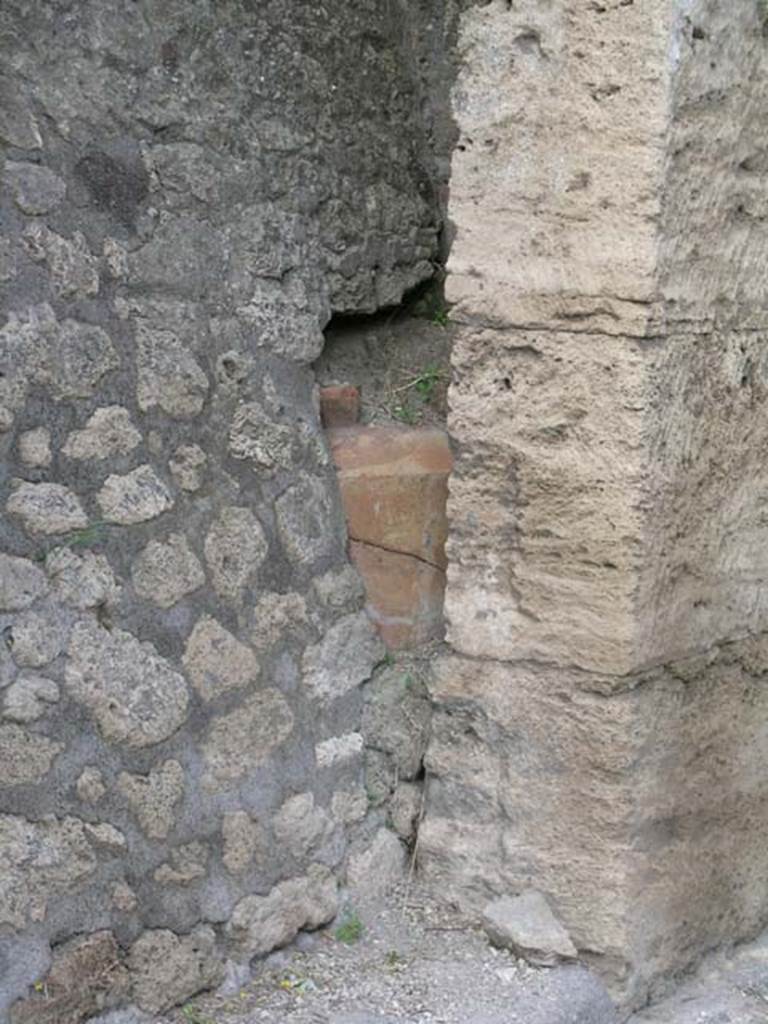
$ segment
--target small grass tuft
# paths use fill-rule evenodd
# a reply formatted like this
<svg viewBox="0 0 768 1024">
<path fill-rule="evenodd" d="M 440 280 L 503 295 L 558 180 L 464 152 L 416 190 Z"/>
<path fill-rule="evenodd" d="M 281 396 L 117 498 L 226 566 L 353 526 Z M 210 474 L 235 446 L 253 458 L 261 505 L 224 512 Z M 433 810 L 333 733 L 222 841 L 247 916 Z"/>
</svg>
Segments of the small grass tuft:
<svg viewBox="0 0 768 1024">
<path fill-rule="evenodd" d="M 362 936 L 364 931 L 364 927 L 362 922 L 357 914 L 354 910 L 349 910 L 345 914 L 341 923 L 336 929 L 334 934 L 337 941 L 348 945 L 352 945 L 358 942 Z"/>
<path fill-rule="evenodd" d="M 419 411 L 414 409 L 407 403 L 400 403 L 392 407 L 392 416 L 398 421 L 411 426 L 416 425 L 420 422 L 421 418 Z"/>
<path fill-rule="evenodd" d="M 195 1007 L 191 1004 L 185 1004 L 181 1010 L 182 1015 L 187 1024 L 217 1024 L 213 1019 L 203 1014 Z"/>
<path fill-rule="evenodd" d="M 401 970 L 404 966 L 404 959 L 398 951 L 394 949 L 387 951 L 385 958 L 385 964 L 388 969 L 392 971 Z"/>
</svg>

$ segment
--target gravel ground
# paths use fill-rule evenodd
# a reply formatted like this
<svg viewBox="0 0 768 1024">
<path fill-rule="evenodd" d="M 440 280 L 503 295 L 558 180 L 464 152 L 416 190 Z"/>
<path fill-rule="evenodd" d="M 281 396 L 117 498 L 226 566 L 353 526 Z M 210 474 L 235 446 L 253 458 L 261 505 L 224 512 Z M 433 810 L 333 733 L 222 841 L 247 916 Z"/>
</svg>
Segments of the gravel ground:
<svg viewBox="0 0 768 1024">
<path fill-rule="evenodd" d="M 352 927 L 339 934 L 338 925 L 314 935 L 302 935 L 295 946 L 267 957 L 252 979 L 231 977 L 221 993 L 202 997 L 164 1019 L 162 1024 L 433 1024 L 616 1024 L 617 1019 L 601 984 L 580 965 L 536 971 L 508 953 L 491 948 L 482 933 L 457 916 L 440 908 L 419 890 L 412 890 L 405 899 L 403 892 L 394 894 L 387 908 L 377 912 L 360 908 L 351 919 Z M 360 937 L 346 943 L 338 938 L 340 934 L 352 940 L 356 921 L 363 925 Z"/>
<path fill-rule="evenodd" d="M 580 965 L 536 970 L 508 953 L 490 948 L 483 933 L 454 913 L 444 910 L 417 887 L 394 893 L 384 909 L 356 908 L 362 931 L 356 939 L 355 917 L 347 916 L 345 937 L 355 941 L 341 942 L 338 922 L 326 930 L 300 936 L 295 944 L 259 962 L 253 974 L 232 972 L 218 993 L 206 994 L 162 1018 L 153 1019 L 124 1010 L 101 1019 L 109 1024 L 619 1024 L 619 1018 L 598 980 Z M 664 1000 L 632 1016 L 625 1024 L 768 1024 L 768 932 L 754 942 L 706 958 L 699 969 Z"/>
</svg>

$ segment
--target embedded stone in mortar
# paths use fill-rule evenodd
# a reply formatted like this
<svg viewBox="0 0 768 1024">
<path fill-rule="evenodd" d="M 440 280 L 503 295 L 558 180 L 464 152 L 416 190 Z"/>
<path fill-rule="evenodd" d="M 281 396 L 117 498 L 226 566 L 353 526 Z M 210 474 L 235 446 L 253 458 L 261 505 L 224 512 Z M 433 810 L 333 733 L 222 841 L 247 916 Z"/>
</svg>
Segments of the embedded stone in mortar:
<svg viewBox="0 0 768 1024">
<path fill-rule="evenodd" d="M 152 876 L 158 883 L 185 886 L 190 884 L 197 879 L 205 876 L 208 859 L 208 850 L 202 843 L 195 841 L 171 850 L 169 860 L 158 867 Z"/>
<path fill-rule="evenodd" d="M 276 814 L 273 821 L 273 829 L 276 838 L 283 848 L 287 849 L 296 860 L 303 860 L 328 838 L 333 829 L 333 824 L 327 813 L 321 807 L 316 807 L 313 793 L 307 792 L 291 797 L 285 801 Z"/>
<path fill-rule="evenodd" d="M 7 640 L 14 660 L 21 668 L 39 668 L 53 661 L 64 649 L 68 640 L 70 625 L 68 613 L 55 605 L 48 605 L 36 610 L 28 609 L 19 614 L 12 624 Z"/>
<path fill-rule="evenodd" d="M 384 658 L 386 650 L 366 612 L 359 612 L 344 617 L 331 627 L 320 641 L 306 650 L 302 660 L 304 684 L 310 695 L 324 701 L 333 700 L 359 685 L 369 677 L 375 664 Z"/>
<path fill-rule="evenodd" d="M 0 89 L 4 100 L 0 107 L 0 138 L 9 145 L 24 150 L 35 150 L 42 147 L 42 137 L 25 90 L 20 82 L 8 75 L 1 75 L 0 80 Z"/>
<path fill-rule="evenodd" d="M 134 998 L 140 1007 L 150 1013 L 157 1014 L 185 1001 L 203 989 L 214 987 L 221 978 L 223 970 L 220 958 L 216 954 L 216 935 L 210 927 L 201 925 L 188 935 L 179 936 L 165 929 L 147 931 L 131 946 L 127 962 L 132 977 Z"/>
<path fill-rule="evenodd" d="M 106 630 L 93 621 L 81 621 L 74 628 L 69 647 L 70 659 L 65 672 L 66 683 L 73 698 L 87 708 L 95 719 L 105 739 L 132 747 L 149 746 L 170 737 L 186 718 L 188 706 L 188 691 L 183 677 L 172 669 L 169 663 L 158 655 L 154 646 L 118 629 Z"/>
<path fill-rule="evenodd" d="M 208 377 L 187 346 L 172 331 L 151 329 L 140 322 L 136 326 L 138 375 L 137 400 L 140 409 L 145 412 L 157 405 L 172 418 L 183 419 L 194 417 L 202 411 L 209 388 Z"/>
<path fill-rule="evenodd" d="M 163 608 L 169 608 L 187 595 L 195 591 L 205 583 L 205 575 L 201 564 L 191 549 L 185 536 L 179 532 L 168 535 L 165 541 L 153 540 L 142 551 L 132 565 L 131 572 L 134 589 L 139 596 L 151 601 Z"/>
<path fill-rule="evenodd" d="M 3 696 L 2 717 L 17 723 L 24 723 L 36 720 L 44 715 L 50 706 L 58 702 L 60 695 L 58 683 L 45 677 L 34 675 L 26 675 L 21 677 L 6 689 Z"/>
<path fill-rule="evenodd" d="M 121 406 L 113 405 L 97 409 L 89 418 L 81 429 L 72 431 L 68 436 L 62 448 L 62 454 L 77 460 L 99 459 L 128 454 L 136 448 L 141 440 L 141 434 L 133 425 L 129 411 Z"/>
<path fill-rule="evenodd" d="M 53 333 L 49 332 L 43 355 L 44 361 L 35 377 L 48 388 L 56 399 L 84 398 L 91 396 L 105 375 L 119 366 L 119 357 L 109 337 L 103 329 L 97 326 L 68 319 L 55 326 Z"/>
<path fill-rule="evenodd" d="M 210 724 L 202 747 L 207 769 L 208 785 L 238 779 L 256 769 L 292 733 L 294 717 L 290 707 L 278 690 L 269 689 L 253 694 L 234 711 L 214 719 Z"/>
<path fill-rule="evenodd" d="M 25 465 L 35 468 L 43 468 L 48 466 L 52 463 L 51 439 L 49 430 L 43 427 L 38 427 L 21 434 L 18 441 L 19 457 Z"/>
<path fill-rule="evenodd" d="M 63 298 L 86 297 L 95 296 L 99 289 L 98 260 L 94 258 L 90 252 L 84 235 L 76 230 L 71 239 L 64 238 L 40 223 L 33 223 L 24 233 L 23 238 L 33 260 L 47 263 L 50 273 L 50 279 L 57 294 Z"/>
<path fill-rule="evenodd" d="M 252 626 L 248 637 L 256 650 L 264 651 L 284 640 L 300 641 L 306 634 L 308 623 L 306 600 L 298 593 L 279 594 L 269 593 L 261 596 L 253 611 Z"/>
<path fill-rule="evenodd" d="M 279 536 L 289 559 L 301 565 L 310 564 L 333 549 L 334 545 L 342 543 L 342 530 L 334 528 L 338 520 L 329 481 L 303 473 L 296 484 L 289 487 L 275 502 L 275 512 Z"/>
<path fill-rule="evenodd" d="M 130 976 L 123 963 L 123 955 L 112 932 L 101 931 L 83 936 L 78 936 L 56 947 L 51 970 L 28 998 L 15 1003 L 11 1010 L 10 1024 L 74 1024 L 121 1003 L 130 996 Z"/>
<path fill-rule="evenodd" d="M 230 427 L 229 438 L 229 449 L 234 458 L 248 461 L 261 470 L 273 470 L 279 468 L 289 468 L 294 464 L 297 444 L 297 434 L 295 428 L 275 422 L 274 416 L 268 415 L 257 403 L 245 403 L 236 410 Z"/>
<path fill-rule="evenodd" d="M 245 871 L 255 863 L 259 864 L 264 860 L 268 850 L 266 831 L 262 825 L 245 811 L 225 812 L 222 821 L 222 834 L 223 850 L 222 859 L 228 871 L 233 874 L 239 874 Z"/>
<path fill-rule="evenodd" d="M 49 771 L 56 756 L 65 749 L 65 744 L 28 731 L 16 724 L 0 725 L 0 786 L 7 787 L 40 782 Z"/>
<path fill-rule="evenodd" d="M 25 530 L 31 533 L 52 534 L 65 533 L 87 527 L 88 519 L 77 496 L 69 489 L 59 484 L 19 482 L 12 493 L 6 506 L 8 513 L 19 518 Z"/>
<path fill-rule="evenodd" d="M 38 215 L 47 213 L 59 205 L 66 192 L 66 183 L 49 168 L 28 162 L 17 162 L 7 161 L 3 173 L 4 181 L 9 188 L 15 203 L 24 214 Z"/>
<path fill-rule="evenodd" d="M 368 810 L 368 797 L 363 786 L 350 790 L 338 790 L 333 795 L 331 803 L 331 809 L 334 819 L 348 825 L 364 820 Z"/>
<path fill-rule="evenodd" d="M 169 759 L 145 775 L 132 774 L 127 772 L 121 772 L 117 781 L 118 790 L 126 799 L 131 809 L 136 816 L 143 831 L 151 839 L 163 839 L 167 837 L 174 823 L 174 808 L 181 799 L 184 791 L 184 770 L 177 760 Z"/>
<path fill-rule="evenodd" d="M 168 489 L 151 466 L 145 464 L 124 475 L 110 475 L 96 496 L 105 520 L 126 526 L 154 519 L 173 506 L 173 499 Z"/>
<path fill-rule="evenodd" d="M 368 748 L 384 752 L 392 758 L 398 777 L 404 779 L 413 779 L 420 773 L 430 734 L 431 707 L 424 684 L 415 671 L 408 671 L 396 665 L 382 667 L 366 689 L 366 703 L 363 714 L 362 731 Z"/>
<path fill-rule="evenodd" d="M 331 737 L 317 744 L 315 748 L 316 763 L 319 769 L 331 767 L 345 761 L 354 760 L 361 757 L 364 749 L 364 740 L 362 734 L 355 732 Z"/>
<path fill-rule="evenodd" d="M 119 594 L 119 588 L 106 556 L 88 551 L 79 555 L 67 547 L 60 547 L 52 550 L 47 556 L 45 562 L 45 569 L 51 580 L 54 592 L 59 600 L 75 609 L 84 610 L 104 605 L 108 606 L 116 600 Z"/>
<path fill-rule="evenodd" d="M 96 766 L 86 766 L 81 773 L 76 782 L 76 793 L 79 799 L 87 803 L 96 803 L 106 794 L 107 790 L 102 773 Z"/>
<path fill-rule="evenodd" d="M 174 480 L 181 489 L 190 492 L 194 492 L 202 486 L 204 470 L 207 463 L 207 457 L 204 451 L 197 445 L 182 445 L 177 448 L 169 462 L 169 469 Z"/>
<path fill-rule="evenodd" d="M 30 560 L 0 553 L 0 611 L 18 611 L 27 607 L 46 592 L 48 585 L 45 575 L 41 569 Z"/>
<path fill-rule="evenodd" d="M 96 870 L 97 857 L 86 835 L 84 822 L 72 815 L 60 820 L 51 815 L 34 822 L 16 815 L 0 814 L 0 876 L 4 883 L 0 888 L 0 925 L 5 924 L 18 929 L 24 927 L 28 920 L 39 921 L 44 919 L 48 900 L 57 896 L 75 891 L 78 884 Z M 4 745 L 0 740 L 0 752 Z"/>
<path fill-rule="evenodd" d="M 260 666 L 252 650 L 238 640 L 218 622 L 209 616 L 203 616 L 196 624 L 186 643 L 183 659 L 184 668 L 191 683 L 204 700 L 210 700 L 228 690 L 246 686 L 256 681 L 260 671 Z"/>
<path fill-rule="evenodd" d="M 253 895 L 240 900 L 234 909 L 227 931 L 238 956 L 251 957 L 267 953 L 290 942 L 302 928 L 317 928 L 333 919 L 338 909 L 337 883 L 329 868 L 314 863 L 305 875 L 279 883 L 265 897 Z"/>
<path fill-rule="evenodd" d="M 239 600 L 245 587 L 254 582 L 257 571 L 266 558 L 268 546 L 263 527 L 250 508 L 232 506 L 223 509 L 208 531 L 204 544 L 204 552 L 215 589 L 220 596 L 232 600 Z"/>
</svg>

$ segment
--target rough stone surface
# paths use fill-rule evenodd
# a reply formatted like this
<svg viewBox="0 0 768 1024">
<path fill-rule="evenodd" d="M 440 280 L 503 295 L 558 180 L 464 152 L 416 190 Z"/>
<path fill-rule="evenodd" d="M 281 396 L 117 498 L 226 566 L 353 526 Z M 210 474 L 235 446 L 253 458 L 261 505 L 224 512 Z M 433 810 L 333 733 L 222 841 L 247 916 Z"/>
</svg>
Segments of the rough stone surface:
<svg viewBox="0 0 768 1024">
<path fill-rule="evenodd" d="M 419 835 L 420 864 L 427 878 L 438 881 L 445 893 L 467 906 L 503 893 L 528 889 L 532 877 L 557 912 L 577 948 L 590 951 L 602 973 L 625 999 L 634 1000 L 669 969 L 684 969 L 692 943 L 718 944 L 729 934 L 755 930 L 766 910 L 758 879 L 768 843 L 762 825 L 763 801 L 754 767 L 763 757 L 762 717 L 765 639 L 725 645 L 720 651 L 638 676 L 629 690 L 608 696 L 596 691 L 601 680 L 573 670 L 555 673 L 541 666 L 485 664 L 480 675 L 476 661 L 450 658 L 438 662 L 429 688 L 436 706 L 426 764 L 429 779 L 426 816 Z M 716 881 L 723 871 L 740 880 L 737 890 L 725 892 Z M 698 854 L 702 835 L 706 838 L 707 857 Z"/>
<path fill-rule="evenodd" d="M 332 828 L 332 822 L 327 813 L 321 808 L 316 806 L 312 793 L 304 793 L 292 797 L 283 803 L 273 819 L 273 830 L 278 841 L 298 862 L 310 855 L 327 839 Z"/>
<path fill-rule="evenodd" d="M 45 677 L 33 675 L 24 675 L 5 689 L 3 696 L 2 717 L 17 723 L 27 723 L 42 717 L 52 705 L 58 702 L 60 695 L 60 690 L 57 683 Z"/>
<path fill-rule="evenodd" d="M 262 525 L 252 511 L 245 507 L 230 507 L 223 510 L 211 527 L 206 537 L 204 547 L 205 556 L 214 587 L 221 597 L 237 600 L 245 587 L 255 582 L 256 573 L 267 555 L 267 542 Z"/>
<path fill-rule="evenodd" d="M 139 327 L 137 352 L 138 368 L 137 401 L 143 412 L 157 405 L 170 416 L 181 419 L 192 417 L 201 412 L 209 387 L 208 378 L 200 365 L 182 341 L 167 331 L 152 331 Z"/>
<path fill-rule="evenodd" d="M 102 606 L 107 607 L 115 602 L 119 594 L 119 587 L 106 555 L 89 552 L 79 555 L 69 548 L 61 547 L 52 550 L 46 557 L 45 568 L 57 598 L 65 604 L 81 611 Z"/>
<path fill-rule="evenodd" d="M 329 837 L 287 856 L 273 829 L 273 817 L 292 795 L 314 794 L 314 813 L 327 814 L 333 793 L 358 786 L 363 771 L 357 681 L 331 700 L 316 701 L 301 679 L 302 654 L 363 604 L 346 553 L 343 513 L 319 414 L 314 368 L 331 317 L 385 309 L 435 273 L 440 246 L 447 132 L 438 162 L 426 86 L 443 32 L 429 10 L 402 4 L 262 4 L 177 0 L 46 5 L 10 0 L 0 7 L 0 417 L 0 631 L 14 646 L 0 645 L 1 814 L 14 823 L 0 841 L 0 906 L 12 905 L 0 935 L 0 1017 L 46 975 L 52 948 L 110 927 L 125 950 L 148 932 L 165 940 L 132 948 L 128 970 L 143 979 L 127 1000 L 153 1006 L 185 999 L 228 953 L 222 944 L 196 960 L 187 940 L 199 923 L 212 920 L 221 935 L 230 909 L 247 896 L 266 893 L 289 878 L 309 878 L 311 857 L 340 869 L 347 839 L 345 824 L 335 814 Z M 337 633 L 339 654 L 356 657 Z"/>
<path fill-rule="evenodd" d="M 118 776 L 117 785 L 120 793 L 124 796 L 145 834 L 151 839 L 163 839 L 168 836 L 174 822 L 174 809 L 183 796 L 184 786 L 184 773 L 181 765 L 176 760 L 168 760 L 152 770 L 146 775 L 137 775 L 124 772 Z"/>
<path fill-rule="evenodd" d="M 197 445 L 181 445 L 175 451 L 169 465 L 170 470 L 175 482 L 184 491 L 193 492 L 198 490 L 202 485 L 204 472 L 207 461 L 206 453 Z"/>
<path fill-rule="evenodd" d="M 350 606 L 356 609 L 361 605 L 364 594 L 364 587 L 360 574 L 349 564 L 340 570 L 333 570 L 315 579 L 313 585 L 314 590 L 323 606 L 333 610 L 343 610 Z"/>
<path fill-rule="evenodd" d="M 197 623 L 186 644 L 183 661 L 184 667 L 190 682 L 204 700 L 210 700 L 231 689 L 244 687 L 255 682 L 259 674 L 259 664 L 252 650 L 240 642 L 217 621 L 209 617 L 204 617 Z"/>
<path fill-rule="evenodd" d="M 361 850 L 355 850 L 351 853 L 347 866 L 347 883 L 358 899 L 368 901 L 379 899 L 390 889 L 403 879 L 406 866 L 406 853 L 405 848 L 396 835 L 387 829 L 379 829 L 368 846 Z"/>
<path fill-rule="evenodd" d="M 390 755 L 397 778 L 412 780 L 420 773 L 430 734 L 431 711 L 422 671 L 419 667 L 394 665 L 381 667 L 366 689 L 366 704 L 363 716 L 363 732 L 368 749 Z"/>
<path fill-rule="evenodd" d="M 76 460 L 95 459 L 103 459 L 121 455 L 126 455 L 133 451 L 141 441 L 141 434 L 133 425 L 129 411 L 123 407 L 115 405 L 98 409 L 87 420 L 82 429 L 73 431 L 67 438 L 62 449 L 63 454 Z"/>
<path fill-rule="evenodd" d="M 39 923 L 45 920 L 49 904 L 53 899 L 76 891 L 84 885 L 97 867 L 97 858 L 86 834 L 84 821 L 71 816 L 59 819 L 49 815 L 34 823 L 18 816 L 3 814 L 0 818 L 0 877 L 4 880 L 0 892 L 0 924 L 21 928 L 29 920 Z"/>
<path fill-rule="evenodd" d="M 280 594 L 264 594 L 255 606 L 253 613 L 253 623 L 250 635 L 250 640 L 255 649 L 261 651 L 266 650 L 285 640 L 304 633 L 308 623 L 307 607 L 305 599 L 298 593 Z"/>
<path fill-rule="evenodd" d="M 16 204 L 23 213 L 34 215 L 46 214 L 58 206 L 64 197 L 66 186 L 65 182 L 49 168 L 32 163 L 6 161 L 4 169 L 4 180 L 10 189 Z"/>
<path fill-rule="evenodd" d="M 87 936 L 73 939 L 56 949 L 51 969 L 40 986 L 40 992 L 34 992 L 26 999 L 15 1004 L 11 1011 L 11 1024 L 77 1024 L 99 1012 L 123 1002 L 130 990 L 130 978 L 124 965 L 121 951 L 112 932 L 100 931 Z"/>
<path fill-rule="evenodd" d="M 141 1009 L 151 1013 L 159 1013 L 187 999 L 201 990 L 213 987 L 222 979 L 221 962 L 215 954 L 215 934 L 210 927 L 201 926 L 187 936 L 179 936 L 168 930 L 160 929 L 147 931 L 132 945 L 126 962 L 132 974 L 134 998 Z"/>
<path fill-rule="evenodd" d="M 251 462 L 254 466 L 263 471 L 270 471 L 290 466 L 295 460 L 295 450 L 298 440 L 297 432 L 286 424 L 275 423 L 272 417 L 256 403 L 249 403 L 239 407 L 235 414 L 230 428 L 229 441 L 229 450 L 234 458 Z"/>
<path fill-rule="evenodd" d="M 285 491 L 275 503 L 275 510 L 279 537 L 289 558 L 300 565 L 309 565 L 331 551 L 340 534 L 329 528 L 329 524 L 338 521 L 332 495 L 325 480 L 305 475 L 300 481 Z"/>
<path fill-rule="evenodd" d="M 302 660 L 305 687 L 312 697 L 322 701 L 328 701 L 343 695 L 363 683 L 370 675 L 375 664 L 383 658 L 385 651 L 368 616 L 363 611 L 344 617 L 328 631 L 323 640 L 307 649 Z"/>
<path fill-rule="evenodd" d="M 552 966 L 559 961 L 577 958 L 577 951 L 566 931 L 554 915 L 545 897 L 534 890 L 528 890 L 517 896 L 506 896 L 492 901 L 485 906 L 482 916 L 483 926 L 493 945 L 509 949 L 517 955 L 538 966 Z"/>
<path fill-rule="evenodd" d="M 170 607 L 205 584 L 205 575 L 201 564 L 189 546 L 187 539 L 182 533 L 168 535 L 167 540 L 150 542 L 133 563 L 131 574 L 135 591 L 140 596 L 164 608 Z"/>
<path fill-rule="evenodd" d="M 533 887 L 545 894 L 580 949 L 585 949 L 629 1008 L 721 941 L 754 934 L 767 911 L 753 871 L 767 859 L 762 800 L 753 783 L 765 754 L 751 722 L 766 720 L 758 683 L 765 668 L 748 651 L 767 629 L 762 504 L 765 470 L 758 454 L 767 430 L 753 403 L 763 387 L 754 340 L 764 305 L 754 270 L 765 261 L 765 236 L 748 227 L 760 215 L 767 166 L 758 158 L 768 67 L 759 15 L 751 5 L 730 10 L 704 3 L 587 4 L 572 8 L 523 2 L 465 5 L 458 30 L 459 73 L 452 99 L 459 137 L 452 164 L 450 217 L 455 229 L 445 290 L 456 329 L 448 419 L 456 454 L 449 499 L 447 637 L 458 656 L 442 667 L 428 768 L 427 817 L 419 838 L 420 860 L 429 878 L 477 906 L 493 896 Z"/>
<path fill-rule="evenodd" d="M 267 837 L 263 826 L 244 811 L 236 811 L 224 815 L 222 823 L 223 852 L 222 859 L 228 871 L 233 874 L 238 874 L 247 870 L 254 862 L 263 863 L 267 854 Z"/>
<path fill-rule="evenodd" d="M 169 737 L 185 721 L 188 704 L 188 693 L 185 681 L 156 651 L 150 643 L 144 643 L 122 630 L 106 630 L 91 622 L 83 621 L 75 625 L 69 647 L 69 660 L 66 670 L 66 684 L 73 698 L 87 708 L 95 719 L 105 739 L 115 743 L 124 743 L 131 747 L 142 747 L 154 744 Z"/>
<path fill-rule="evenodd" d="M 6 508 L 8 513 L 19 518 L 25 530 L 32 533 L 49 534 L 61 534 L 87 527 L 88 519 L 78 498 L 71 490 L 59 484 L 47 483 L 30 483 L 20 482 L 7 501 Z"/>
<path fill-rule="evenodd" d="M 388 809 L 390 822 L 395 831 L 402 839 L 409 841 L 415 838 L 423 808 L 423 791 L 421 786 L 411 782 L 403 782 L 398 785 L 394 792 Z"/>
<path fill-rule="evenodd" d="M 23 239 L 33 260 L 48 263 L 51 282 L 56 293 L 62 298 L 82 298 L 95 296 L 99 289 L 98 261 L 90 253 L 86 239 L 81 232 L 75 232 L 71 239 L 65 238 L 38 223 L 34 223 L 24 232 Z"/>
<path fill-rule="evenodd" d="M 346 824 L 351 824 L 365 819 L 368 808 L 368 798 L 365 790 L 361 787 L 354 790 L 339 790 L 333 794 L 331 808 L 334 818 Z"/>
<path fill-rule="evenodd" d="M 131 913 L 138 907 L 138 899 L 133 889 L 124 882 L 117 882 L 113 888 L 111 902 L 113 907 L 123 913 Z"/>
<path fill-rule="evenodd" d="M 102 379 L 119 365 L 118 355 L 107 333 L 99 327 L 73 320 L 65 320 L 58 326 L 55 336 L 55 348 L 49 350 L 49 367 L 42 372 L 41 379 L 47 385 L 56 399 L 87 398 L 94 393 Z"/>
<path fill-rule="evenodd" d="M 364 748 L 364 740 L 362 734 L 356 732 L 353 732 L 331 737 L 317 744 L 315 748 L 315 757 L 318 768 L 323 769 L 332 767 L 350 761 L 360 759 Z"/>
<path fill-rule="evenodd" d="M 76 789 L 78 797 L 83 801 L 87 803 L 96 803 L 106 794 L 107 788 L 104 782 L 102 773 L 98 768 L 91 766 L 86 766 L 81 773 L 76 782 Z"/>
<path fill-rule="evenodd" d="M 205 876 L 208 857 L 208 848 L 199 842 L 193 842 L 171 850 L 169 862 L 163 864 L 155 870 L 153 877 L 159 884 L 185 886 Z"/>
<path fill-rule="evenodd" d="M 144 522 L 155 518 L 173 506 L 173 499 L 168 489 L 150 465 L 143 465 L 123 476 L 111 475 L 107 478 L 97 497 L 104 518 L 108 521 L 124 525 L 129 525 Z"/>
<path fill-rule="evenodd" d="M 27 610 L 18 615 L 8 633 L 6 639 L 13 658 L 17 665 L 27 668 L 38 668 L 48 664 L 60 654 L 67 644 L 69 622 L 67 616 L 62 614 L 56 606 L 49 605 L 39 611 Z"/>
<path fill-rule="evenodd" d="M 17 611 L 29 606 L 47 590 L 47 584 L 45 575 L 39 566 L 28 560 L 0 554 L 0 611 Z"/>
<path fill-rule="evenodd" d="M 52 455 L 50 439 L 50 432 L 44 427 L 38 427 L 23 433 L 19 439 L 19 457 L 24 464 L 33 468 L 43 468 L 49 466 L 52 461 Z"/>
<path fill-rule="evenodd" d="M 56 756 L 64 750 L 64 744 L 29 731 L 16 724 L 0 724 L 0 777 L 3 786 L 8 787 L 39 782 L 47 775 Z"/>
<path fill-rule="evenodd" d="M 210 779 L 217 779 L 220 783 L 239 778 L 253 771 L 290 735 L 294 724 L 294 717 L 286 700 L 275 690 L 265 689 L 247 698 L 236 711 L 216 718 L 212 721 L 203 745 L 203 754 Z"/>
<path fill-rule="evenodd" d="M 279 884 L 266 896 L 247 896 L 236 905 L 228 926 L 230 940 L 238 957 L 251 957 L 285 945 L 292 940 L 302 928 L 316 929 L 334 918 L 338 907 L 337 884 L 330 870 L 320 865 L 312 865 L 307 875 L 293 878 Z"/>
</svg>

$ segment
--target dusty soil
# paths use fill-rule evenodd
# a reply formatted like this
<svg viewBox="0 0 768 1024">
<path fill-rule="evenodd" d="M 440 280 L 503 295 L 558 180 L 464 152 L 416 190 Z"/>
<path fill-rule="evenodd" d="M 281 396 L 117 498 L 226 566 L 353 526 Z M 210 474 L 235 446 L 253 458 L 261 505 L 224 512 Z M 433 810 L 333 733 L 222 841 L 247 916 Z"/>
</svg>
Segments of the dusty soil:
<svg viewBox="0 0 768 1024">
<path fill-rule="evenodd" d="M 412 425 L 443 426 L 446 420 L 450 354 L 454 328 L 445 309 L 437 304 L 416 317 L 411 311 L 397 310 L 372 318 L 340 320 L 327 329 L 325 350 L 314 365 L 319 384 L 354 384 L 361 390 L 361 422 L 366 424 L 396 422 Z"/>
</svg>

